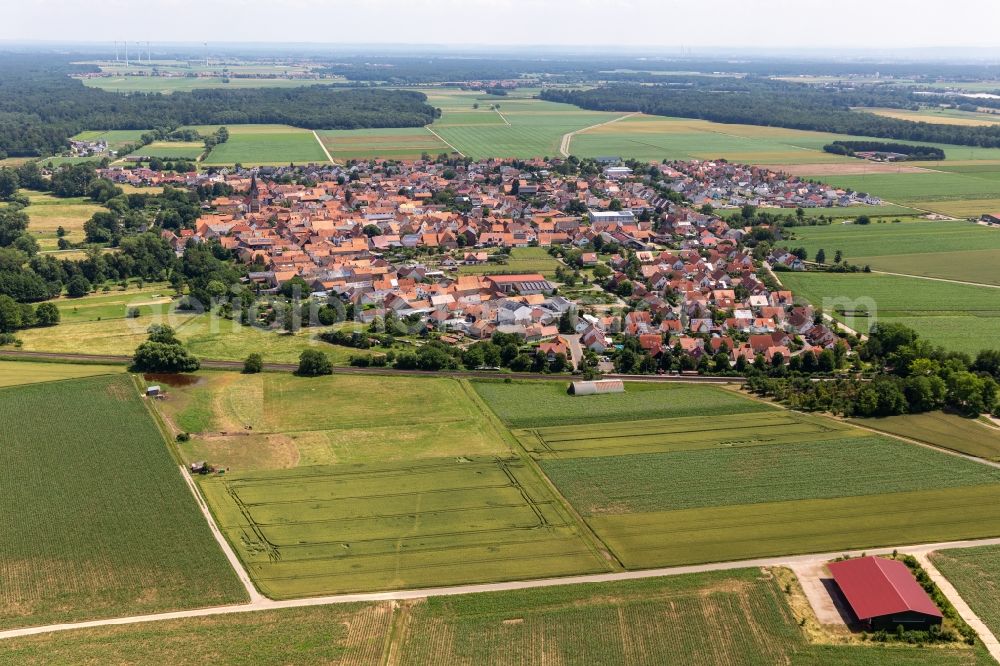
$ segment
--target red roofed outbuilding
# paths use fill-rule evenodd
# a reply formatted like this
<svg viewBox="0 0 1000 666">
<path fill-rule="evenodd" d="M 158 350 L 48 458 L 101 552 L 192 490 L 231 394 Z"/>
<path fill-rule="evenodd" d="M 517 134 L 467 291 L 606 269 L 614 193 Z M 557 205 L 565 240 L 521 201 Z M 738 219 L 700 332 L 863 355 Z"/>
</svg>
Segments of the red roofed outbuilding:
<svg viewBox="0 0 1000 666">
<path fill-rule="evenodd" d="M 902 561 L 871 556 L 830 563 L 828 568 L 856 618 L 862 623 L 874 628 L 894 630 L 899 624 L 908 629 L 925 629 L 930 626 L 942 624 L 942 614 L 935 603 L 916 580 L 908 567 Z"/>
</svg>

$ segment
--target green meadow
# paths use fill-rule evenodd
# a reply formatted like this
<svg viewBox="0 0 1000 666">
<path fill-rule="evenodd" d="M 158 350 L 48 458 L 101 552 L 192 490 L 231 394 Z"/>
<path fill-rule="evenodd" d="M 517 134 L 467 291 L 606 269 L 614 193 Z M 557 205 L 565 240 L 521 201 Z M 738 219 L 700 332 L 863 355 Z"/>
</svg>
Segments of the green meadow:
<svg viewBox="0 0 1000 666">
<path fill-rule="evenodd" d="M 286 165 L 290 163 L 327 163 L 327 157 L 312 131 L 284 125 L 227 125 L 230 135 L 228 141 L 217 145 L 202 162 L 206 165 L 249 164 L 272 165 Z"/>
<path fill-rule="evenodd" d="M 811 272 L 779 273 L 782 283 L 800 297 L 864 334 L 875 321 L 882 320 L 902 323 L 913 328 L 930 342 L 947 348 L 974 354 L 981 349 L 992 347 L 1000 332 L 1000 289 L 944 282 L 911 277 L 860 273 L 846 274 Z M 867 315 L 859 309 L 867 309 Z"/>
</svg>

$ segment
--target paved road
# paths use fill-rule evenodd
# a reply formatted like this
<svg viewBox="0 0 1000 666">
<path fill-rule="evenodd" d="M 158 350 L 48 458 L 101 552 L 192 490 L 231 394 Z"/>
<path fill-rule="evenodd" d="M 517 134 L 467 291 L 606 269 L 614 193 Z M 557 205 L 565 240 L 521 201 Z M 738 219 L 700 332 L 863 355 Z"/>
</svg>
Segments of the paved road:
<svg viewBox="0 0 1000 666">
<path fill-rule="evenodd" d="M 790 566 L 831 560 L 844 555 L 859 556 L 863 551 L 839 551 L 825 553 L 785 556 L 624 572 L 459 586 L 337 595 L 276 601 L 263 598 L 246 604 L 212 607 L 200 609 L 21 628 L 0 632 L 0 640 L 33 635 L 69 630 L 258 611 L 364 602 L 423 599 L 433 597 L 542 588 L 579 584 L 602 583 L 757 567 Z M 888 554 L 897 551 L 909 553 L 919 556 L 936 550 L 966 548 L 988 545 L 1000 545 L 1000 538 L 992 538 L 867 549 L 863 552 L 869 555 Z"/>
<path fill-rule="evenodd" d="M 921 552 L 914 555 L 929 576 L 952 604 L 960 616 L 974 629 L 993 658 L 1000 664 L 1000 643 L 992 632 L 972 610 L 946 577 L 940 573 L 930 560 L 927 552 Z"/>
<path fill-rule="evenodd" d="M 519 373 L 513 374 L 484 371 L 438 371 L 404 370 L 392 368 L 362 368 L 346 366 L 334 366 L 333 374 L 408 376 L 430 376 L 477 379 L 495 379 L 509 377 L 517 379 L 553 380 L 570 379 L 570 375 L 557 375 L 533 373 Z M 133 359 L 129 356 L 63 353 L 28 351 L 2 349 L 0 353 L 0 357 L 29 360 L 33 359 L 72 362 L 118 364 L 129 364 Z M 746 380 L 742 377 L 733 377 L 690 375 L 642 375 L 608 374 L 603 378 L 649 382 L 717 384 L 743 384 Z M 242 369 L 243 361 L 208 359 L 201 359 L 201 367 L 207 369 Z M 297 364 L 277 363 L 264 363 L 264 370 L 292 372 L 297 369 Z"/>
</svg>

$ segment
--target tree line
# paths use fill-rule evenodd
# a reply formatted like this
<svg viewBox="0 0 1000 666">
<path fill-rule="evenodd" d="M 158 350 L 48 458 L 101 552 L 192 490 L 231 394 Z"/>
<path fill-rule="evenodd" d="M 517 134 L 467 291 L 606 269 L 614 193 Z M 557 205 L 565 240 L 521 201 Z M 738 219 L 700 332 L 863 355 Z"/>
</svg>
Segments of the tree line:
<svg viewBox="0 0 1000 666">
<path fill-rule="evenodd" d="M 437 114 L 420 92 L 377 89 L 343 89 L 321 85 L 287 88 L 213 89 L 169 94 L 120 94 L 86 86 L 70 75 L 93 71 L 92 67 L 72 64 L 63 56 L 7 55 L 0 59 L 0 159 L 9 156 L 44 156 L 58 153 L 66 148 L 69 137 L 88 129 L 117 130 L 137 130 L 155 128 L 176 128 L 183 125 L 226 125 L 252 123 L 279 123 L 314 129 L 351 129 L 385 127 L 414 127 L 430 124 Z"/>
<path fill-rule="evenodd" d="M 944 150 L 939 147 L 874 141 L 844 141 L 838 140 L 824 146 L 823 150 L 828 153 L 854 157 L 857 152 L 894 153 L 906 155 L 906 159 L 912 161 L 942 160 L 946 158 Z"/>
<path fill-rule="evenodd" d="M 818 87 L 769 79 L 679 76 L 670 78 L 669 84 L 649 85 L 611 85 L 587 90 L 547 89 L 540 94 L 545 100 L 572 104 L 590 110 L 629 112 L 702 119 L 715 122 L 771 126 L 893 139 L 1000 148 L 1000 126 L 962 126 L 916 122 L 852 111 L 850 107 L 878 107 L 913 108 L 916 102 L 911 89 L 883 86 L 860 86 L 848 88 Z"/>
</svg>

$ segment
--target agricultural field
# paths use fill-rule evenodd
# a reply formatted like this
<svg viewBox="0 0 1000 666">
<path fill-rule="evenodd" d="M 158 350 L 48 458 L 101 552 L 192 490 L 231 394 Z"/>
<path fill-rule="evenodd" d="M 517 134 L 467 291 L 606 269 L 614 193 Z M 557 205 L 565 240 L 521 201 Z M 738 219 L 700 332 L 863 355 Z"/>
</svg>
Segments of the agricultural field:
<svg viewBox="0 0 1000 666">
<path fill-rule="evenodd" d="M 364 159 L 377 158 L 401 160 L 417 160 L 426 152 L 434 158 L 442 153 L 451 153 L 452 149 L 425 128 L 392 128 L 349 130 L 316 130 L 319 137 L 335 160 Z"/>
<path fill-rule="evenodd" d="M 382 603 L 323 606 L 218 616 L 129 626 L 79 630 L 8 640 L 0 644 L 0 659 L 28 666 L 58 662 L 73 663 L 90 660 L 101 663 L 165 661 L 182 666 L 233 660 L 231 645 L 236 644 L 258 664 L 280 664 L 293 658 L 304 663 L 383 664 L 391 653 L 404 666 L 437 663 L 554 663 L 572 665 L 607 663 L 680 663 L 704 666 L 731 664 L 818 663 L 849 666 L 968 666 L 991 663 L 983 646 L 934 648 L 871 644 L 823 644 L 811 642 L 797 624 L 799 616 L 781 587 L 782 570 L 740 570 L 613 583 L 578 585 L 531 590 L 442 597 L 396 605 Z"/>
<path fill-rule="evenodd" d="M 474 383 L 486 402 L 511 426 L 520 444 L 596 535 L 625 568 L 632 569 L 947 539 L 1000 535 L 1000 471 L 962 458 L 863 431 L 843 422 L 776 409 L 715 386 L 643 385 L 643 389 L 605 396 L 567 397 L 554 383 L 514 384 Z"/>
<path fill-rule="evenodd" d="M 86 141 L 95 141 L 102 140 L 106 141 L 110 149 L 116 150 L 126 145 L 140 141 L 142 135 L 151 130 L 88 130 L 79 133 L 72 138 L 77 140 Z"/>
<path fill-rule="evenodd" d="M 580 459 L 593 456 L 612 456 L 712 449 L 737 449 L 779 443 L 798 443 L 805 439 L 815 441 L 841 438 L 847 427 L 838 422 L 783 410 L 770 410 L 756 413 L 734 413 L 713 416 L 709 423 L 702 416 L 557 426 L 513 430 L 514 435 L 529 454 L 539 460 Z"/>
<path fill-rule="evenodd" d="M 922 221 L 861 225 L 837 223 L 823 226 L 805 226 L 787 230 L 793 237 L 784 243 L 789 247 L 805 247 L 811 260 L 819 249 L 824 249 L 828 262 L 832 262 L 836 251 L 842 251 L 845 259 L 854 264 L 871 266 L 873 270 L 1000 285 L 1000 231 L 985 226 L 967 222 Z"/>
<path fill-rule="evenodd" d="M 477 265 L 459 266 L 459 273 L 467 275 L 472 274 L 484 275 L 489 274 L 505 274 L 540 273 L 549 278 L 554 278 L 555 272 L 560 262 L 549 254 L 546 248 L 540 247 L 527 247 L 523 248 L 511 248 L 507 263 L 489 263 Z"/>
<path fill-rule="evenodd" d="M 866 333 L 875 319 L 901 323 L 911 327 L 930 342 L 947 348 L 974 354 L 983 348 L 992 347 L 1000 332 L 1000 289 L 899 276 L 858 273 L 848 274 L 801 272 L 780 273 L 781 283 L 800 297 L 858 331 Z M 858 312 L 859 307 L 866 309 L 870 317 Z"/>
<path fill-rule="evenodd" d="M 4 424 L 4 446 L 0 448 L 0 502 L 6 508 L 0 514 L 0 566 L 4 582 L 0 603 L 0 626 L 5 628 L 245 601 L 246 594 L 210 532 L 161 435 L 129 375 L 121 374 L 0 389 L 0 423 Z"/>
<path fill-rule="evenodd" d="M 1000 546 L 983 546 L 975 548 L 944 550 L 931 553 L 930 558 L 934 565 L 952 584 L 974 612 L 996 636 L 1000 631 Z"/>
<path fill-rule="evenodd" d="M 141 287 L 130 282 L 129 288 L 123 290 L 116 286 L 107 292 L 96 292 L 80 298 L 59 297 L 51 300 L 60 310 L 60 325 L 108 320 L 125 319 L 130 309 L 137 308 L 141 316 L 151 315 L 155 313 L 166 314 L 172 301 L 173 291 L 167 283 L 155 283 L 145 284 Z"/>
<path fill-rule="evenodd" d="M 480 396 L 507 425 L 513 428 L 531 428 L 575 424 L 587 424 L 614 421 L 697 416 L 702 417 L 776 410 L 770 405 L 747 398 L 736 392 L 715 386 L 701 385 L 626 383 L 626 393 L 589 396 L 585 399 L 568 395 L 566 381 L 515 381 L 509 384 L 497 381 L 476 381 L 471 384 Z"/>
<path fill-rule="evenodd" d="M 610 569 L 539 476 L 525 462 L 515 458 L 461 456 L 405 462 L 299 467 L 295 469 L 237 473 L 206 479 L 200 484 L 218 522 L 262 593 L 277 598 L 519 579 L 605 571 Z"/>
<path fill-rule="evenodd" d="M 131 156 L 140 156 L 150 158 L 154 157 L 164 159 L 184 159 L 195 160 L 205 151 L 205 147 L 203 143 L 199 142 L 185 142 L 155 141 L 132 152 Z"/>
<path fill-rule="evenodd" d="M 5 387 L 95 376 L 120 373 L 124 371 L 124 366 L 101 365 L 97 364 L 73 365 L 62 363 L 30 362 L 14 361 L 3 357 L 0 361 L 0 388 Z"/>
<path fill-rule="evenodd" d="M 571 105 L 549 102 L 529 97 L 529 90 L 502 97 L 468 91 L 436 88 L 421 91 L 428 95 L 428 103 L 442 110 L 442 116 L 434 122 L 433 128 L 443 139 L 465 155 L 474 159 L 490 157 L 558 157 L 562 135 L 619 117 L 625 114 L 588 111 Z M 492 105 L 500 105 L 498 110 L 491 109 Z"/>
<path fill-rule="evenodd" d="M 873 173 L 864 175 L 822 176 L 824 181 L 839 188 L 874 194 L 890 202 L 932 211 L 948 215 L 958 216 L 948 204 L 954 203 L 960 205 L 969 200 L 996 202 L 978 211 L 974 217 L 1000 209 L 1000 179 L 983 177 L 984 172 L 966 173 L 955 171 L 927 171 L 914 173 Z M 995 170 L 1000 173 L 1000 165 Z"/>
<path fill-rule="evenodd" d="M 265 362 L 296 363 L 303 349 L 321 349 L 336 365 L 346 365 L 357 350 L 324 343 L 315 338 L 323 329 L 305 328 L 292 335 L 277 331 L 244 326 L 236 322 L 210 314 L 187 313 L 174 310 L 172 305 L 152 296 L 137 296 L 135 292 L 121 292 L 127 299 L 122 302 L 80 304 L 84 299 L 61 299 L 56 301 L 63 316 L 63 323 L 53 327 L 27 329 L 17 332 L 24 350 L 109 355 L 130 355 L 146 339 L 148 327 L 155 323 L 165 323 L 175 328 L 178 337 L 192 353 L 201 358 L 229 360 L 243 360 L 252 352 L 262 353 Z M 138 302 L 139 317 L 126 318 L 127 305 L 133 305 Z"/>
<path fill-rule="evenodd" d="M 966 418 L 955 414 L 937 411 L 919 414 L 911 414 L 880 418 L 857 419 L 852 422 L 866 427 L 974 456 L 996 461 L 1000 461 L 1000 428 L 991 426 L 979 420 Z"/>
<path fill-rule="evenodd" d="M 915 122 L 923 122 L 933 124 L 943 124 L 963 126 L 978 126 L 1000 124 L 1000 114 L 962 111 L 957 109 L 950 109 L 938 107 L 928 107 L 917 110 L 868 107 L 858 107 L 855 111 Z"/>
<path fill-rule="evenodd" d="M 321 145 L 312 131 L 285 125 L 233 125 L 227 127 L 230 133 L 228 141 L 215 147 L 203 160 L 204 165 L 229 165 L 237 163 L 249 165 L 278 165 L 316 163 L 324 163 L 328 161 Z"/>
<path fill-rule="evenodd" d="M 56 230 L 61 226 L 66 230 L 66 240 L 73 243 L 85 241 L 83 226 L 96 212 L 106 210 L 103 206 L 95 203 L 86 197 L 60 198 L 45 192 L 22 190 L 28 197 L 31 203 L 24 211 L 29 217 L 28 231 L 38 239 L 41 250 L 55 250 L 57 241 Z"/>
<path fill-rule="evenodd" d="M 447 378 L 380 377 L 344 375 L 320 378 L 299 378 L 286 373 L 243 374 L 202 371 L 192 385 L 171 387 L 169 398 L 157 404 L 174 430 L 192 433 L 192 440 L 177 447 L 185 460 L 209 460 L 238 472 L 318 465 L 392 462 L 465 455 L 510 456 L 510 448 L 496 426 L 485 417 L 463 382 Z"/>
<path fill-rule="evenodd" d="M 889 438 L 845 432 L 840 437 L 816 441 L 809 435 L 801 435 L 797 441 L 771 442 L 755 446 L 736 446 L 598 457 L 542 460 L 541 467 L 566 497 L 586 517 L 637 514 L 691 509 L 910 492 L 1000 483 L 1000 470 L 954 457 Z M 752 434 L 758 430 L 752 425 L 747 430 Z"/>
</svg>

